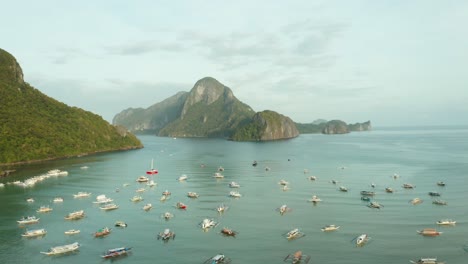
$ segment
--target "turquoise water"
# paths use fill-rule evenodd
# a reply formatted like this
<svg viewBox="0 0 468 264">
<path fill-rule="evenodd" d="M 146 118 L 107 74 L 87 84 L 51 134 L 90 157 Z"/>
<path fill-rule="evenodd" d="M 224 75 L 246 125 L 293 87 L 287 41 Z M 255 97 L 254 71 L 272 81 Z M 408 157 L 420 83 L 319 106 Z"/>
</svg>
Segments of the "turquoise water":
<svg viewBox="0 0 468 264">
<path fill-rule="evenodd" d="M 468 255 L 462 248 L 468 241 L 467 175 L 468 171 L 468 129 L 462 128 L 433 129 L 387 129 L 333 136 L 319 135 L 304 135 L 292 140 L 263 143 L 243 143 L 214 139 L 180 139 L 139 136 L 146 148 L 140 150 L 99 155 L 56 161 L 22 167 L 10 178 L 0 179 L 3 183 L 26 179 L 54 169 L 68 170 L 69 176 L 48 179 L 27 189 L 8 184 L 0 190 L 0 259 L 2 263 L 102 263 L 101 254 L 107 249 L 124 246 L 133 247 L 132 255 L 118 259 L 118 263 L 202 263 L 209 257 L 222 253 L 232 259 L 232 263 L 281 263 L 288 254 L 300 250 L 311 257 L 310 263 L 408 263 L 421 257 L 436 257 L 449 263 L 467 263 Z M 149 169 L 152 158 L 159 173 L 154 179 L 158 184 L 141 194 L 145 200 L 137 204 L 130 201 L 138 188 L 146 186 L 134 181 Z M 26 215 L 35 215 L 41 218 L 39 224 L 29 226 L 30 229 L 45 228 L 48 233 L 43 238 L 27 239 L 20 236 L 27 229 L 19 227 L 15 221 Z M 76 254 L 57 257 L 49 257 L 38 253 L 51 247 L 76 242 L 82 245 Z M 100 193 L 112 198 L 120 209 L 104 212 L 92 203 Z M 373 199 L 385 206 L 381 209 L 371 209 L 360 198 L 361 190 L 373 190 L 377 193 Z M 205 218 L 213 218 L 221 224 L 206 233 L 197 225 Z M 155 236 L 167 227 L 176 233 L 176 239 L 164 243 Z M 237 181 L 242 186 L 238 190 L 243 196 L 238 199 L 228 198 L 230 181 Z M 289 241 L 281 235 L 296 227 L 307 235 L 299 239 Z M 86 218 L 76 221 L 64 221 L 65 214 L 81 209 L 85 210 Z M 421 237 L 416 231 L 424 228 L 436 228 L 444 233 L 438 237 Z M 372 238 L 364 247 L 356 247 L 352 239 L 365 232 Z M 445 206 L 433 205 L 430 190 L 442 193 L 441 198 L 449 203 Z M 92 233 L 105 226 L 113 227 L 112 233 L 104 238 L 94 238 Z M 437 226 L 434 222 L 446 218 L 456 219 L 457 225 L 451 227 Z M 219 232 L 223 226 L 239 232 L 236 238 L 222 236 Z M 340 225 L 340 230 L 324 234 L 320 229 L 328 224 Z M 50 205 L 54 210 L 44 215 L 35 212 L 41 205 Z M 81 191 L 92 192 L 91 198 L 74 199 L 73 194 Z M 219 166 L 223 166 L 225 179 L 217 180 L 212 177 Z M 214 210 L 221 202 L 229 206 L 228 211 L 220 215 Z M 324 200 L 316 206 L 306 201 L 314 194 Z M 293 209 L 281 216 L 275 209 L 284 204 Z M 171 199 L 160 202 L 161 193 L 166 189 L 172 192 Z M 80 234 L 73 236 L 64 235 L 64 231 L 72 228 L 81 230 Z M 128 228 L 120 229 L 113 226 L 118 219 L 128 223 Z M 288 180 L 290 189 L 284 192 L 278 182 L 282 179 Z M 167 210 L 176 216 L 167 222 L 160 217 Z M 189 209 L 182 211 L 174 207 L 178 201 L 186 203 Z M 408 201 L 419 196 L 424 202 L 413 207 Z M 186 196 L 188 191 L 196 192 L 201 196 L 195 200 Z M 417 187 L 412 190 L 402 189 L 402 183 L 411 183 Z M 58 196 L 65 198 L 63 204 L 53 204 L 52 199 Z M 152 203 L 154 208 L 146 213 L 142 208 L 145 203 Z M 175 180 L 184 173 L 189 177 L 185 183 Z M 340 184 L 350 189 L 347 193 L 337 191 Z M 392 194 L 383 191 L 386 186 L 397 190 Z M 436 185 L 437 181 L 445 181 L 447 185 L 443 188 Z M 34 197 L 35 203 L 26 203 L 28 197 Z M 306 178 L 313 175 L 318 178 L 315 182 Z M 370 187 L 371 182 L 377 184 L 374 190 Z M 254 160 L 258 161 L 257 167 L 251 165 Z M 339 181 L 336 185 L 331 183 L 332 179 Z M 395 173 L 401 177 L 393 179 Z"/>
</svg>

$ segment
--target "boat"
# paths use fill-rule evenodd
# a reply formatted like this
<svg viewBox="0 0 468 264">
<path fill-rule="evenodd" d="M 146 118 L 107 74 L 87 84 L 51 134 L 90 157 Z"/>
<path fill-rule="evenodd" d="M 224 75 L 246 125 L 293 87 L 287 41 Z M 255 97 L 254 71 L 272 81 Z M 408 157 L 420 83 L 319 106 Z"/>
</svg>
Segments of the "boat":
<svg viewBox="0 0 468 264">
<path fill-rule="evenodd" d="M 228 206 L 223 205 L 225 204 L 220 204 L 222 205 L 219 205 L 216 209 L 218 213 L 224 213 L 228 208 Z"/>
<path fill-rule="evenodd" d="M 189 198 L 197 198 L 200 196 L 195 192 L 188 192 L 187 195 Z"/>
<path fill-rule="evenodd" d="M 337 184 L 339 182 L 336 180 L 332 179 L 331 182 L 333 184 Z"/>
<path fill-rule="evenodd" d="M 161 194 L 168 196 L 172 195 L 170 194 L 172 193 L 167 190 L 166 190 Z"/>
<path fill-rule="evenodd" d="M 188 176 L 184 174 L 182 175 L 178 178 L 178 181 L 184 181 L 188 179 Z"/>
<path fill-rule="evenodd" d="M 221 165 L 219 168 L 218 166 L 218 171 L 220 172 L 224 171 L 224 169 Z"/>
<path fill-rule="evenodd" d="M 156 181 L 155 183 L 154 180 L 150 180 L 146 185 L 149 187 L 153 187 L 157 185 Z"/>
<path fill-rule="evenodd" d="M 415 198 L 411 200 L 410 203 L 414 205 L 415 205 L 419 204 L 423 202 L 424 201 L 419 198 Z"/>
<path fill-rule="evenodd" d="M 438 261 L 437 258 L 420 258 L 419 260 L 415 261 L 410 260 L 411 263 L 416 264 L 445 264 L 445 262 Z"/>
<path fill-rule="evenodd" d="M 36 211 L 39 213 L 44 213 L 51 212 L 53 209 L 48 206 L 42 206 Z"/>
<path fill-rule="evenodd" d="M 436 192 L 432 192 L 432 191 L 428 193 L 429 195 L 430 196 L 434 196 L 432 197 L 437 196 L 441 196 L 440 193 Z"/>
<path fill-rule="evenodd" d="M 165 212 L 163 215 L 163 218 L 166 220 L 168 220 L 174 217 L 174 215 L 173 214 L 169 212 Z"/>
<path fill-rule="evenodd" d="M 229 194 L 229 196 L 236 198 L 240 198 L 242 196 L 239 192 L 233 191 L 232 190 Z"/>
<path fill-rule="evenodd" d="M 113 203 L 109 203 L 104 205 L 98 208 L 102 209 L 101 210 L 107 211 L 114 210 L 119 208 L 119 206 Z"/>
<path fill-rule="evenodd" d="M 282 187 L 282 191 L 287 191 L 291 189 L 287 186 L 289 185 L 283 185 Z"/>
<path fill-rule="evenodd" d="M 138 202 L 144 200 L 142 197 L 143 196 L 136 195 L 134 196 L 129 200 L 133 202 Z"/>
<path fill-rule="evenodd" d="M 318 178 L 315 176 L 310 176 L 306 178 L 309 180 L 314 181 Z"/>
<path fill-rule="evenodd" d="M 103 194 L 96 196 L 96 201 L 93 201 L 93 203 L 97 204 L 101 204 L 108 203 L 113 201 L 114 200 L 110 198 Z"/>
<path fill-rule="evenodd" d="M 363 234 L 359 236 L 356 239 L 356 246 L 362 246 L 370 239 L 367 234 Z"/>
<path fill-rule="evenodd" d="M 375 183 L 371 183 L 370 185 L 373 189 L 374 187 L 375 189 L 376 185 Z"/>
<path fill-rule="evenodd" d="M 181 209 L 186 209 L 187 207 L 184 203 L 180 202 L 179 201 L 176 205 L 176 208 Z"/>
<path fill-rule="evenodd" d="M 438 236 L 442 234 L 442 232 L 440 232 L 433 228 L 424 228 L 426 229 L 418 230 L 417 233 L 422 235 L 425 236 Z"/>
<path fill-rule="evenodd" d="M 158 174 L 158 170 L 154 169 L 153 162 L 154 161 L 152 158 L 151 163 L 151 169 L 145 172 L 147 173 L 145 174 L 152 175 Z"/>
<path fill-rule="evenodd" d="M 311 257 L 302 253 L 302 251 L 296 251 L 295 253 L 287 255 L 284 259 L 284 262 L 290 262 L 293 264 L 297 264 L 302 263 L 306 264 L 309 263 Z"/>
<path fill-rule="evenodd" d="M 278 210 L 281 215 L 282 215 L 287 212 L 292 210 L 288 207 L 286 206 L 288 205 L 282 205 L 281 207 L 277 208 L 277 212 Z"/>
<path fill-rule="evenodd" d="M 226 228 L 224 228 L 219 232 L 222 234 L 226 236 L 230 236 L 235 237 L 237 234 L 237 232 L 231 229 L 224 227 Z"/>
<path fill-rule="evenodd" d="M 148 211 L 152 208 L 152 204 L 150 203 L 149 203 L 145 205 L 144 204 L 143 209 L 144 211 Z"/>
<path fill-rule="evenodd" d="M 91 193 L 83 192 L 78 192 L 78 193 L 73 195 L 75 199 L 76 198 L 83 198 L 88 197 L 92 194 Z"/>
<path fill-rule="evenodd" d="M 111 233 L 111 229 L 107 227 L 103 228 L 98 230 L 98 231 L 94 233 L 94 237 L 102 237 L 106 236 Z"/>
<path fill-rule="evenodd" d="M 364 201 L 369 201 L 370 203 L 371 199 L 369 196 L 361 196 L 361 200 Z"/>
<path fill-rule="evenodd" d="M 118 248 L 110 249 L 105 252 L 101 257 L 105 259 L 114 258 L 121 256 L 126 255 L 130 252 L 131 252 L 132 247 L 120 247 Z"/>
<path fill-rule="evenodd" d="M 161 239 L 165 241 L 167 241 L 172 238 L 173 239 L 175 239 L 175 233 L 171 231 L 169 230 L 171 229 L 165 229 L 165 230 L 157 235 L 157 238 L 158 240 Z"/>
<path fill-rule="evenodd" d="M 224 175 L 220 174 L 222 173 L 216 172 L 215 172 L 213 176 L 213 177 L 218 179 L 223 178 L 224 178 Z"/>
<path fill-rule="evenodd" d="M 205 230 L 216 226 L 219 224 L 212 219 L 205 218 L 200 224 L 201 228 Z"/>
<path fill-rule="evenodd" d="M 168 198 L 168 196 L 166 195 L 162 195 L 160 199 L 160 201 L 166 201 Z"/>
<path fill-rule="evenodd" d="M 37 229 L 33 230 L 28 230 L 20 236 L 30 238 L 34 237 L 43 236 L 47 234 L 47 231 L 44 229 Z"/>
<path fill-rule="evenodd" d="M 390 187 L 386 187 L 388 188 L 385 188 L 385 191 L 388 193 L 393 193 L 394 191 L 394 189 Z"/>
<path fill-rule="evenodd" d="M 80 230 L 72 229 L 68 230 L 63 233 L 67 235 L 72 235 L 79 234 L 80 232 Z"/>
<path fill-rule="evenodd" d="M 121 228 L 126 227 L 129 225 L 123 221 L 116 221 L 114 225 L 117 227 L 123 227 Z"/>
<path fill-rule="evenodd" d="M 35 224 L 39 222 L 40 218 L 36 218 L 35 216 L 30 216 L 26 217 L 23 217 L 19 220 L 16 222 L 21 225 L 31 224 Z"/>
<path fill-rule="evenodd" d="M 83 166 L 81 167 L 80 168 L 80 169 L 85 170 L 89 169 L 89 167 L 87 166 Z"/>
<path fill-rule="evenodd" d="M 54 170 L 49 170 L 46 175 L 49 176 L 67 176 L 68 174 L 68 172 L 66 171 L 62 171 L 58 169 L 52 169 Z"/>
<path fill-rule="evenodd" d="M 57 197 L 53 199 L 53 202 L 56 203 L 60 203 L 64 201 L 62 197 Z"/>
<path fill-rule="evenodd" d="M 238 188 L 241 186 L 236 182 L 233 181 L 229 183 L 229 187 L 232 188 Z"/>
<path fill-rule="evenodd" d="M 140 176 L 135 180 L 140 183 L 147 182 L 149 181 L 149 178 L 145 176 Z"/>
<path fill-rule="evenodd" d="M 46 252 L 41 252 L 39 253 L 45 254 L 49 256 L 56 255 L 64 254 L 68 253 L 73 252 L 79 249 L 80 245 L 78 242 L 73 242 L 75 243 L 60 246 L 52 247 Z"/>
<path fill-rule="evenodd" d="M 348 192 L 348 189 L 346 187 L 342 186 L 341 187 L 340 185 L 339 190 L 343 192 Z"/>
<path fill-rule="evenodd" d="M 315 204 L 322 201 L 320 198 L 317 197 L 319 196 L 313 195 L 311 199 L 308 200 L 308 201 L 313 203 Z"/>
<path fill-rule="evenodd" d="M 279 181 L 278 184 L 283 185 L 287 185 L 290 183 L 283 179 Z"/>
<path fill-rule="evenodd" d="M 437 221 L 436 224 L 441 225 L 455 225 L 456 223 L 456 221 L 449 219 L 444 219 Z"/>
<path fill-rule="evenodd" d="M 380 209 L 384 206 L 380 204 L 377 202 L 373 201 L 369 203 L 368 207 L 373 208 Z"/>
<path fill-rule="evenodd" d="M 232 261 L 223 254 L 218 254 L 213 257 L 207 259 L 204 263 L 205 264 L 227 264 L 231 262 Z"/>
<path fill-rule="evenodd" d="M 375 194 L 375 192 L 371 191 L 361 191 L 360 194 L 364 196 L 374 196 Z"/>
<path fill-rule="evenodd" d="M 305 236 L 305 234 L 301 232 L 298 228 L 296 228 L 286 233 L 285 236 L 288 240 L 295 239 Z"/>
<path fill-rule="evenodd" d="M 65 216 L 65 220 L 75 220 L 83 218 L 85 215 L 84 210 L 80 210 L 78 211 L 77 211 L 70 213 Z"/>
<path fill-rule="evenodd" d="M 333 225 L 328 225 L 322 228 L 321 227 L 321 231 L 325 232 L 334 231 L 338 230 L 340 227 L 341 226 L 337 226 L 332 224 Z"/>
<path fill-rule="evenodd" d="M 33 203 L 35 200 L 33 198 L 29 198 L 25 200 L 29 203 Z"/>
<path fill-rule="evenodd" d="M 416 187 L 413 185 L 408 183 L 404 183 L 402 187 L 406 189 L 413 189 Z"/>
<path fill-rule="evenodd" d="M 255 159 L 252 164 L 253 167 L 254 165 L 254 167 L 258 165 L 258 163 Z"/>
<path fill-rule="evenodd" d="M 444 187 L 446 185 L 445 182 L 441 181 L 440 181 L 436 183 L 438 186 Z"/>
<path fill-rule="evenodd" d="M 438 200 L 434 200 L 432 203 L 436 205 L 447 205 L 447 202 L 442 200 L 436 199 Z"/>
</svg>

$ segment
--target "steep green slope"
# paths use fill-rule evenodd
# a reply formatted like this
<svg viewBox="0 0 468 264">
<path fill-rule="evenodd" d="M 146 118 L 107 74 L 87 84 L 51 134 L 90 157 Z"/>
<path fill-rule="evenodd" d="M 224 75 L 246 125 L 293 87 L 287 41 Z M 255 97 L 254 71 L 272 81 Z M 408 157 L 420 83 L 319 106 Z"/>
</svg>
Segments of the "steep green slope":
<svg viewBox="0 0 468 264">
<path fill-rule="evenodd" d="M 98 152 L 138 148 L 143 147 L 140 141 L 133 135 L 121 127 L 113 126 L 97 115 L 79 108 L 69 106 L 45 95 L 27 83 L 23 81 L 21 69 L 15 58 L 0 48 L 0 164 L 18 163 L 80 155 Z"/>
</svg>

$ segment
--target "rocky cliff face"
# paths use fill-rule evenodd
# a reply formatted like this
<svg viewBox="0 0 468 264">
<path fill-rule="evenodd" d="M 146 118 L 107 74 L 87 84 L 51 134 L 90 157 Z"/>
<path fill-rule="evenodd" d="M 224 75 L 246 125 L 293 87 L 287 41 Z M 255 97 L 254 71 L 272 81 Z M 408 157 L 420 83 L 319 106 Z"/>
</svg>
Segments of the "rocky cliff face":
<svg viewBox="0 0 468 264">
<path fill-rule="evenodd" d="M 16 60 L 15 57 L 10 54 L 2 49 L 0 49 L 0 80 L 10 80 L 20 84 L 23 84 L 24 82 L 22 69 L 19 64 Z"/>
<path fill-rule="evenodd" d="M 361 123 L 349 124 L 348 127 L 349 131 L 357 131 L 359 132 L 364 131 L 368 131 L 372 130 L 372 126 L 370 121 L 365 122 Z"/>
<path fill-rule="evenodd" d="M 333 120 L 328 122 L 327 122 L 325 126 L 322 131 L 323 134 L 345 134 L 350 132 L 346 123 L 340 120 Z"/>
</svg>

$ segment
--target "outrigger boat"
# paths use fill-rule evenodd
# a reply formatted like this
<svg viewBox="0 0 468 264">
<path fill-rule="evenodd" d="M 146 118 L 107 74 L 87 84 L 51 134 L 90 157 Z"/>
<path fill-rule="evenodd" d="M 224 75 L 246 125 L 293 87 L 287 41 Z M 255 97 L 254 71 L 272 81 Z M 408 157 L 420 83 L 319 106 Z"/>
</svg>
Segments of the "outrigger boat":
<svg viewBox="0 0 468 264">
<path fill-rule="evenodd" d="M 326 232 L 335 231 L 339 229 L 340 227 L 341 226 L 337 226 L 332 224 L 333 225 L 328 225 L 322 228 L 321 231 Z"/>
<path fill-rule="evenodd" d="M 126 227 L 128 226 L 127 223 L 126 223 L 123 221 L 117 221 L 116 223 L 115 221 L 115 226 L 118 227 L 123 227 L 121 228 Z"/>
<path fill-rule="evenodd" d="M 145 176 L 140 176 L 135 180 L 140 183 L 147 182 L 149 181 L 149 178 Z"/>
<path fill-rule="evenodd" d="M 106 204 L 100 207 L 101 210 L 107 211 L 114 210 L 119 208 L 119 206 L 113 203 L 108 203 L 110 204 Z"/>
<path fill-rule="evenodd" d="M 28 230 L 20 236 L 29 238 L 43 236 L 47 234 L 47 231 L 44 229 L 37 229 L 33 230 Z"/>
<path fill-rule="evenodd" d="M 414 205 L 415 205 L 419 204 L 423 202 L 424 201 L 419 198 L 415 198 L 411 200 L 410 203 Z"/>
<path fill-rule="evenodd" d="M 78 192 L 78 193 L 73 195 L 75 199 L 76 198 L 81 198 L 90 197 L 91 193 L 83 192 Z"/>
<path fill-rule="evenodd" d="M 438 236 L 442 234 L 443 233 L 436 230 L 437 229 L 429 228 L 424 228 L 426 229 L 418 230 L 417 233 L 422 235 L 425 236 Z"/>
<path fill-rule="evenodd" d="M 402 187 L 406 189 L 413 189 L 416 187 L 413 185 L 408 183 L 404 183 Z"/>
<path fill-rule="evenodd" d="M 163 218 L 166 220 L 168 220 L 174 217 L 174 215 L 169 212 L 165 212 L 163 215 Z"/>
<path fill-rule="evenodd" d="M 441 194 L 437 192 L 430 192 L 428 193 L 429 195 L 434 197 L 435 196 L 441 196 Z"/>
<path fill-rule="evenodd" d="M 367 243 L 370 238 L 367 234 L 363 234 L 359 236 L 356 239 L 356 246 L 362 246 L 366 243 Z"/>
<path fill-rule="evenodd" d="M 136 195 L 129 200 L 133 202 L 138 202 L 144 200 L 141 196 L 137 195 Z"/>
<path fill-rule="evenodd" d="M 288 254 L 284 259 L 284 262 L 290 262 L 293 264 L 297 264 L 302 263 L 306 264 L 309 263 L 311 257 L 302 253 L 302 251 L 296 251 L 296 252 L 292 254 Z"/>
<path fill-rule="evenodd" d="M 79 249 L 80 245 L 78 242 L 76 242 L 74 243 L 60 246 L 52 247 L 46 252 L 40 252 L 40 253 L 48 255 L 48 256 L 65 254 L 68 253 L 73 252 Z"/>
<path fill-rule="evenodd" d="M 203 263 L 206 264 L 227 264 L 231 262 L 231 260 L 224 255 L 222 254 L 217 254 L 216 256 L 209 258 Z"/>
<path fill-rule="evenodd" d="M 70 213 L 69 214 L 65 216 L 65 220 L 77 220 L 83 218 L 85 215 L 84 210 L 81 210 L 77 211 Z"/>
<path fill-rule="evenodd" d="M 176 208 L 181 209 L 186 209 L 187 207 L 184 203 L 180 202 L 179 201 L 176 205 Z"/>
<path fill-rule="evenodd" d="M 219 172 L 215 172 L 213 176 L 215 178 L 220 179 L 225 178 L 223 177 L 225 176 L 220 173 Z"/>
<path fill-rule="evenodd" d="M 36 211 L 39 213 L 44 213 L 51 212 L 53 209 L 48 206 L 42 206 Z"/>
<path fill-rule="evenodd" d="M 200 224 L 201 228 L 204 230 L 206 230 L 210 228 L 215 227 L 219 224 L 212 219 L 205 218 Z"/>
<path fill-rule="evenodd" d="M 374 196 L 375 194 L 375 192 L 371 191 L 361 191 L 360 194 L 364 196 Z"/>
<path fill-rule="evenodd" d="M 275 210 L 280 211 L 278 212 L 282 215 L 287 212 L 292 211 L 290 210 L 293 210 L 288 207 L 286 206 L 288 205 L 283 205 Z"/>
<path fill-rule="evenodd" d="M 445 264 L 445 262 L 437 261 L 437 258 L 420 258 L 419 260 L 415 261 L 410 260 L 411 263 L 416 264 Z"/>
<path fill-rule="evenodd" d="M 384 206 L 380 204 L 377 202 L 373 201 L 369 203 L 368 207 L 373 208 L 380 209 Z"/>
<path fill-rule="evenodd" d="M 300 238 L 306 235 L 297 228 L 294 229 L 286 233 L 284 236 L 289 240 Z"/>
<path fill-rule="evenodd" d="M 188 192 L 187 195 L 189 198 L 197 198 L 200 196 L 195 192 Z"/>
<path fill-rule="evenodd" d="M 152 205 L 153 204 L 149 203 L 147 204 L 144 206 L 143 207 L 144 212 L 145 211 L 149 211 L 152 207 Z"/>
<path fill-rule="evenodd" d="M 19 220 L 16 222 L 21 225 L 31 224 L 35 224 L 39 222 L 40 218 L 36 218 L 35 216 L 30 216 L 26 217 L 23 217 Z"/>
<path fill-rule="evenodd" d="M 226 236 L 230 236 L 235 237 L 237 234 L 237 232 L 231 229 L 227 228 L 223 228 L 220 232 L 222 234 Z"/>
<path fill-rule="evenodd" d="M 178 178 L 178 181 L 186 181 L 188 178 L 188 176 L 184 174 L 182 175 Z"/>
<path fill-rule="evenodd" d="M 313 195 L 311 199 L 308 200 L 308 201 L 313 203 L 315 204 L 322 201 L 322 200 L 315 195 Z"/>
<path fill-rule="evenodd" d="M 233 191 L 232 190 L 229 194 L 229 196 L 236 198 L 240 198 L 242 196 L 239 192 Z"/>
<path fill-rule="evenodd" d="M 393 193 L 394 191 L 394 189 L 390 187 L 386 187 L 388 188 L 385 188 L 385 191 L 388 193 Z"/>
<path fill-rule="evenodd" d="M 165 229 L 165 230 L 157 235 L 157 238 L 158 240 L 161 239 L 165 241 L 167 241 L 172 238 L 173 239 L 175 239 L 175 233 L 171 231 L 169 230 L 171 229 Z"/>
<path fill-rule="evenodd" d="M 119 247 L 121 248 L 116 248 L 107 250 L 101 257 L 105 259 L 113 258 L 121 256 L 126 255 L 130 252 L 132 248 L 130 247 Z"/>
<path fill-rule="evenodd" d="M 229 187 L 232 188 L 238 188 L 241 186 L 236 182 L 233 181 L 229 183 Z"/>
<path fill-rule="evenodd" d="M 436 222 L 436 224 L 441 225 L 455 225 L 456 223 L 456 221 L 449 219 L 442 219 L 444 220 L 440 220 Z"/>
<path fill-rule="evenodd" d="M 439 200 L 435 200 L 431 203 L 438 205 L 447 205 L 447 202 L 442 200 L 441 200 L 437 199 Z"/>
<path fill-rule="evenodd" d="M 63 233 L 67 235 L 72 235 L 79 234 L 80 232 L 80 230 L 72 229 L 68 230 Z"/>
<path fill-rule="evenodd" d="M 94 233 L 94 236 L 97 237 L 102 237 L 106 236 L 111 233 L 111 229 L 107 227 L 103 228 Z"/>
<path fill-rule="evenodd" d="M 216 209 L 218 213 L 223 213 L 230 207 L 223 205 L 225 204 L 220 204 L 222 205 L 219 205 Z"/>
</svg>

